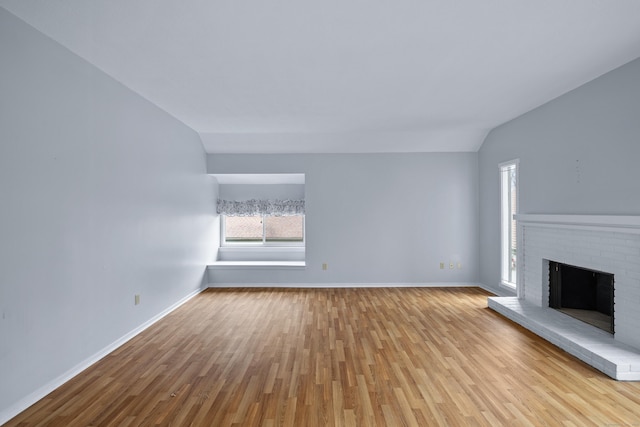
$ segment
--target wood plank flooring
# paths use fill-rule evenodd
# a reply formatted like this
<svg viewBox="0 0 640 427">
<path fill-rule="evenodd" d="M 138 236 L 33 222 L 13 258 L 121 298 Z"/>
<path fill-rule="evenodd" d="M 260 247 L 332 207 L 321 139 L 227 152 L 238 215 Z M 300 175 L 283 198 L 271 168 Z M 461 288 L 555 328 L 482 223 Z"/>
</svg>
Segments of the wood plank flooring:
<svg viewBox="0 0 640 427">
<path fill-rule="evenodd" d="M 363 288 L 359 289 L 214 289 L 207 290 L 9 422 L 6 426 L 135 426 L 139 425 L 206 426 L 623 426 L 640 425 L 640 383 L 616 382 L 487 308 L 487 293 L 477 288 Z"/>
</svg>

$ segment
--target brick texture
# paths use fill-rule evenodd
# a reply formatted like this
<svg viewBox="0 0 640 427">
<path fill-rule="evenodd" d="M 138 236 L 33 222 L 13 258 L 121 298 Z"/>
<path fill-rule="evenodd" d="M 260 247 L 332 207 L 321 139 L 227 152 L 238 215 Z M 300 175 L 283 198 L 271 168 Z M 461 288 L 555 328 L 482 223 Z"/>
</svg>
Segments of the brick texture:
<svg viewBox="0 0 640 427">
<path fill-rule="evenodd" d="M 527 224 L 521 227 L 523 235 L 523 280 L 520 296 L 529 302 L 542 307 L 547 307 L 549 295 L 548 261 L 555 261 L 614 274 L 615 301 L 615 340 L 640 349 L 640 335 L 637 330 L 640 325 L 640 235 L 620 232 L 594 230 L 577 227 L 571 228 L 551 225 Z"/>
</svg>

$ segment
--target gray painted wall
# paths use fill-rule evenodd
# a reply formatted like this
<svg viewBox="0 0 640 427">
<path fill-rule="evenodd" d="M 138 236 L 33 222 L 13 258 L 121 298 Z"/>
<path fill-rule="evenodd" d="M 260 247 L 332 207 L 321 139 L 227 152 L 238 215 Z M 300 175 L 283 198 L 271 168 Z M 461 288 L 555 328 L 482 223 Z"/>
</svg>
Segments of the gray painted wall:
<svg viewBox="0 0 640 427">
<path fill-rule="evenodd" d="M 208 155 L 208 173 L 305 173 L 307 268 L 303 270 L 216 270 L 212 275 L 215 283 L 442 283 L 475 282 L 478 276 L 477 179 L 477 153 L 434 153 L 428 154 L 349 154 L 265 155 L 226 154 Z M 462 263 L 462 269 L 439 269 L 440 261 Z M 328 263 L 328 270 L 322 271 L 322 263 Z"/>
<path fill-rule="evenodd" d="M 480 279 L 486 286 L 496 286 L 499 282 L 499 195 L 498 164 L 503 161 L 520 158 L 520 213 L 573 214 L 615 214 L 640 215 L 640 79 L 640 60 L 636 60 L 495 129 L 490 133 L 479 151 L 480 195 Z"/>
<path fill-rule="evenodd" d="M 212 259 L 212 240 L 217 238 L 213 216 L 213 179 L 206 175 L 205 154 L 197 134 L 150 103 L 0 8 L 0 231 L 0 423 L 27 404 L 56 379 L 201 287 L 206 264 Z M 141 294 L 141 305 L 134 306 L 134 294 Z"/>
<path fill-rule="evenodd" d="M 291 200 L 300 200 L 305 198 L 305 184 L 219 184 L 219 194 L 221 199 L 230 200 L 270 199 Z"/>
</svg>

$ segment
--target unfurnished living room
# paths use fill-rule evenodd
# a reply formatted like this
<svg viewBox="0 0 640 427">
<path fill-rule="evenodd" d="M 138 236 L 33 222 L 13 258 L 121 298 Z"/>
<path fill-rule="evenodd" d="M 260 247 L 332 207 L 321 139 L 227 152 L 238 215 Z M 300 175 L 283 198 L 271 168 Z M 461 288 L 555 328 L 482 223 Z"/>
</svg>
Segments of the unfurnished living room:
<svg viewBox="0 0 640 427">
<path fill-rule="evenodd" d="M 0 425 L 13 426 L 640 426 L 640 2 L 636 0 L 340 1 L 0 0 Z"/>
</svg>

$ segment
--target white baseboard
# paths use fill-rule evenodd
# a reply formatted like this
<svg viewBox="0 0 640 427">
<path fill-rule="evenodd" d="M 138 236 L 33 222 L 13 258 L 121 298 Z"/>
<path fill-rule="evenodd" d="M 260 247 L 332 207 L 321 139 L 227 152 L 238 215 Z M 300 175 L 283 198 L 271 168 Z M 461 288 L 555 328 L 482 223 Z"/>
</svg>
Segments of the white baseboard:
<svg viewBox="0 0 640 427">
<path fill-rule="evenodd" d="M 118 348 L 191 299 L 203 291 L 203 289 L 198 289 L 193 292 L 122 337 L 83 361 L 53 380 L 18 401 L 7 408 L 0 410 L 0 425 L 4 424 L 53 391 Z"/>
<path fill-rule="evenodd" d="M 404 287 L 480 287 L 485 289 L 481 284 L 473 282 L 428 282 L 424 283 L 212 283 L 208 284 L 208 288 L 374 288 L 395 287 L 399 288 Z"/>
<path fill-rule="evenodd" d="M 516 296 L 515 292 L 510 291 L 507 289 L 503 287 L 497 286 L 499 287 L 491 287 L 481 283 L 478 283 L 477 286 L 483 289 L 488 292 L 490 292 L 497 296 L 502 297 L 509 297 Z"/>
</svg>

